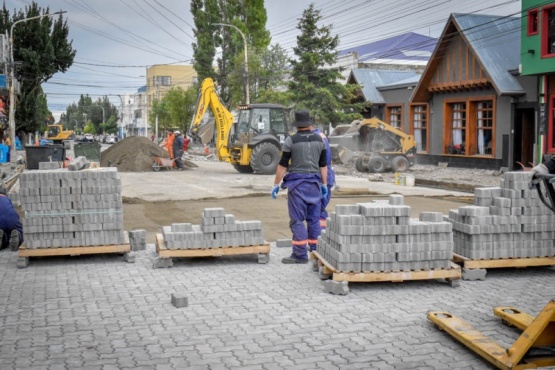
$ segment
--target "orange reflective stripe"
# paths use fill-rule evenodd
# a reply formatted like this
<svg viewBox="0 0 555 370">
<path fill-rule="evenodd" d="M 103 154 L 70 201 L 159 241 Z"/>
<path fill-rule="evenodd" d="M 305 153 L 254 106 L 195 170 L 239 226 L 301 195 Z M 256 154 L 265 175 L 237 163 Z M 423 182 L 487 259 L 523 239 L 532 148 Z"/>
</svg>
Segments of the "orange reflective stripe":
<svg viewBox="0 0 555 370">
<path fill-rule="evenodd" d="M 308 243 L 311 244 L 317 244 L 318 240 L 316 239 L 308 239 Z"/>
<path fill-rule="evenodd" d="M 297 241 L 293 240 L 292 243 L 294 245 L 303 246 L 307 244 L 308 240 Z"/>
<path fill-rule="evenodd" d="M 320 226 L 325 228 L 327 225 L 327 224 L 325 219 L 322 220 L 321 218 L 320 222 Z"/>
</svg>

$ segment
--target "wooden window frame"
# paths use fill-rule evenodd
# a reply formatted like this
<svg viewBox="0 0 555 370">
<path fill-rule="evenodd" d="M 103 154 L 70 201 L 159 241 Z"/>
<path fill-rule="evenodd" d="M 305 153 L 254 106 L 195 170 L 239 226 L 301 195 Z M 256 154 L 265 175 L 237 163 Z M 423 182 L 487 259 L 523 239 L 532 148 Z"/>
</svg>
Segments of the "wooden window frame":
<svg viewBox="0 0 555 370">
<path fill-rule="evenodd" d="M 539 33 L 540 24 L 539 9 L 535 8 L 533 9 L 528 10 L 527 23 L 527 36 L 531 36 L 536 35 Z M 535 31 L 532 27 L 534 23 L 534 19 L 535 19 L 536 28 Z"/>
<path fill-rule="evenodd" d="M 399 130 L 404 131 L 403 113 L 404 109 L 404 105 L 402 104 L 387 104 L 386 107 L 386 115 L 385 119 L 386 123 Z M 393 126 L 390 120 L 391 112 L 392 108 L 393 109 L 398 107 L 400 111 L 398 115 L 399 117 L 399 127 L 397 127 Z"/>
<path fill-rule="evenodd" d="M 553 15 L 555 18 L 555 5 L 551 5 L 542 8 L 541 27 L 542 31 L 541 40 L 541 58 L 555 58 L 555 52 L 549 53 L 547 44 L 548 40 L 548 33 L 549 29 L 548 28 L 549 24 L 548 19 L 548 14 L 550 11 L 554 11 Z"/>
<path fill-rule="evenodd" d="M 494 158 L 496 150 L 495 146 L 496 138 L 496 129 L 497 97 L 494 95 L 489 95 L 485 96 L 480 96 L 456 99 L 444 100 L 444 126 L 443 151 L 444 155 L 462 156 L 467 157 Z M 477 108 L 479 102 L 486 102 L 491 101 L 492 105 L 491 147 L 489 154 L 482 155 L 478 154 L 478 143 L 477 145 L 478 129 L 477 123 L 478 119 Z M 465 103 L 465 118 L 464 153 L 457 154 L 449 153 L 449 147 L 452 146 L 452 120 L 453 110 L 452 106 L 458 103 Z"/>
<path fill-rule="evenodd" d="M 425 103 L 426 104 L 411 104 L 409 107 L 409 134 L 415 136 L 415 126 L 414 113 L 416 107 L 424 107 L 424 112 L 426 117 L 425 121 L 426 125 L 423 129 L 425 132 L 425 141 L 426 145 L 424 146 L 422 151 L 416 151 L 419 153 L 428 153 L 429 140 L 430 124 L 430 115 L 429 104 Z"/>
</svg>

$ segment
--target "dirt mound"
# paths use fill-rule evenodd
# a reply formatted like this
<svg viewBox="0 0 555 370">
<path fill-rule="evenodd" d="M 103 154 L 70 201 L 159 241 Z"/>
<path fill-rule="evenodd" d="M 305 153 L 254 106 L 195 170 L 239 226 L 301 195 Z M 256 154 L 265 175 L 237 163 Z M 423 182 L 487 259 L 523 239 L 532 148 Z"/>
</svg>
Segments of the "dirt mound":
<svg viewBox="0 0 555 370">
<path fill-rule="evenodd" d="M 146 137 L 128 137 L 120 141 L 101 153 L 101 166 L 106 167 L 110 166 L 117 167 L 119 172 L 139 172 L 152 171 L 153 157 L 159 157 L 168 158 L 169 155 L 167 151 L 158 146 Z"/>
</svg>

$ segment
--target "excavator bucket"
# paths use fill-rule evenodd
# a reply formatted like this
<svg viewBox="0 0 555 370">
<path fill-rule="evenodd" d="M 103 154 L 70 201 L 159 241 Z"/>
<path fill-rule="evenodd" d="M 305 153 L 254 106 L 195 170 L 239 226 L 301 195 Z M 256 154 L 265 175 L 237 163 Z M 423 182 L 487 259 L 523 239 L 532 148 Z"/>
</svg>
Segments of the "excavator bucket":
<svg viewBox="0 0 555 370">
<path fill-rule="evenodd" d="M 214 135 L 215 121 L 214 119 L 210 119 L 209 121 L 202 125 L 198 127 L 198 129 L 195 135 L 194 136 L 200 140 L 202 144 L 206 144 L 208 143 L 213 139 Z"/>
</svg>

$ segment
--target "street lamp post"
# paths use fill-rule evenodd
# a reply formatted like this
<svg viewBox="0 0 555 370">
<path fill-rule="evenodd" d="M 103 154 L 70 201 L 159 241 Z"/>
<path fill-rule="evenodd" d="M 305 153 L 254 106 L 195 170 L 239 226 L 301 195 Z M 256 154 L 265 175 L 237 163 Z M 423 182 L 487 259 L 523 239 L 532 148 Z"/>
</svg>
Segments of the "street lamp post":
<svg viewBox="0 0 555 370">
<path fill-rule="evenodd" d="M 14 69 L 15 71 L 14 56 L 13 33 L 14 28 L 16 24 L 49 16 L 59 15 L 67 12 L 65 11 L 60 11 L 50 14 L 46 14 L 27 18 L 19 20 L 13 23 L 10 29 L 9 41 L 10 53 L 10 73 L 9 104 L 9 124 L 10 130 L 11 150 L 16 150 L 15 141 L 15 93 L 14 88 L 15 80 L 15 76 Z"/>
<path fill-rule="evenodd" d="M 235 26 L 230 24 L 218 23 L 213 23 L 213 25 L 215 25 L 231 27 L 237 30 L 241 35 L 243 39 L 244 47 L 245 70 L 246 74 L 246 104 L 250 104 L 250 100 L 249 89 L 250 85 L 249 84 L 248 60 L 248 56 L 247 43 L 246 38 L 244 34 L 239 28 Z"/>
</svg>

